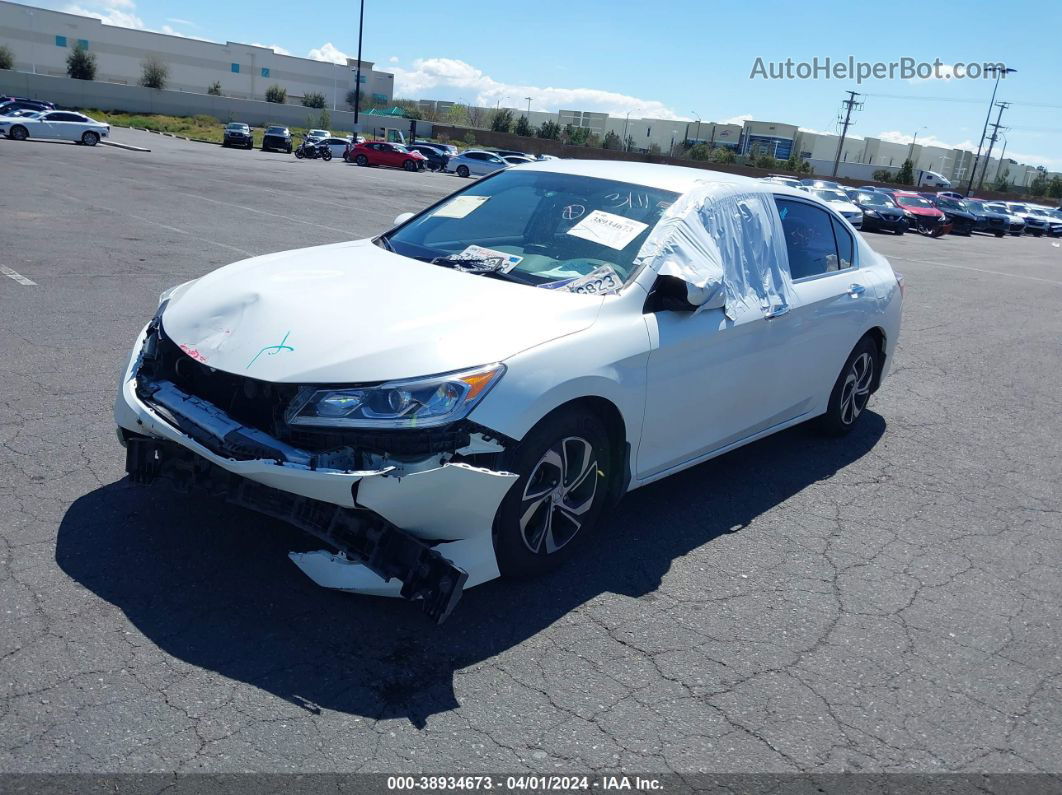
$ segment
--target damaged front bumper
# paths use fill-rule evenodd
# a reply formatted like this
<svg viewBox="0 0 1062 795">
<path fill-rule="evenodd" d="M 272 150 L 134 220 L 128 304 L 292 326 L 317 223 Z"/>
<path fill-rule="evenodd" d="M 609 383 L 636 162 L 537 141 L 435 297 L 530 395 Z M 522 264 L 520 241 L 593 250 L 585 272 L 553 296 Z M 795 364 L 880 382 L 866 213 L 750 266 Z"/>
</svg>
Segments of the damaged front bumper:
<svg viewBox="0 0 1062 795">
<path fill-rule="evenodd" d="M 493 546 L 492 530 L 495 513 L 517 475 L 472 465 L 459 460 L 461 451 L 437 452 L 415 460 L 372 456 L 372 469 L 351 468 L 349 457 L 323 455 L 302 449 L 239 422 L 214 405 L 186 392 L 170 381 L 152 379 L 139 371 L 145 345 L 154 331 L 151 324 L 141 334 L 124 375 L 114 409 L 120 437 L 127 448 L 127 469 L 133 481 L 148 482 L 161 477 L 184 489 L 206 492 L 286 521 L 329 543 L 336 552 L 291 553 L 292 560 L 319 585 L 350 591 L 422 600 L 426 613 L 441 622 L 455 606 L 462 590 L 494 578 L 499 574 Z M 480 442 L 479 450 L 492 448 L 491 442 Z"/>
</svg>

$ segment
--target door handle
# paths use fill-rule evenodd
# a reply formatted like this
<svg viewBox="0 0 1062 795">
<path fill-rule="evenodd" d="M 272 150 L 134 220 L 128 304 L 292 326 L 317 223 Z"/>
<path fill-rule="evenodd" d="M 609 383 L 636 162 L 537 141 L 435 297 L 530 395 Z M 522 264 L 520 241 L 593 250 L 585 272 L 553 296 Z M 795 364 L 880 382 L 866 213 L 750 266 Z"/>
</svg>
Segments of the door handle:
<svg viewBox="0 0 1062 795">
<path fill-rule="evenodd" d="M 848 293 L 852 298 L 857 298 L 865 293 L 866 289 L 865 287 L 859 284 L 851 284 Z"/>
</svg>

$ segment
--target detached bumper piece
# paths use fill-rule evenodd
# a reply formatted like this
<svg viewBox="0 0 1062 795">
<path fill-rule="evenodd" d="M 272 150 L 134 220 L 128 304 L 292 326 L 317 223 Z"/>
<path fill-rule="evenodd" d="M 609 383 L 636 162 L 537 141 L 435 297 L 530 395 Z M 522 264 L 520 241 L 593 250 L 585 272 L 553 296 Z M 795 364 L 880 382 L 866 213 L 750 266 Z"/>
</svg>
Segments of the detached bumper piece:
<svg viewBox="0 0 1062 795">
<path fill-rule="evenodd" d="M 460 600 L 468 574 L 422 541 L 369 512 L 350 509 L 272 488 L 230 473 L 174 443 L 132 435 L 127 440 L 126 469 L 134 483 L 148 484 L 158 479 L 168 480 L 179 491 L 205 493 L 284 521 L 324 541 L 385 580 L 395 578 L 402 582 L 401 597 L 410 600 L 420 600 L 425 613 L 437 623 L 443 623 Z"/>
</svg>

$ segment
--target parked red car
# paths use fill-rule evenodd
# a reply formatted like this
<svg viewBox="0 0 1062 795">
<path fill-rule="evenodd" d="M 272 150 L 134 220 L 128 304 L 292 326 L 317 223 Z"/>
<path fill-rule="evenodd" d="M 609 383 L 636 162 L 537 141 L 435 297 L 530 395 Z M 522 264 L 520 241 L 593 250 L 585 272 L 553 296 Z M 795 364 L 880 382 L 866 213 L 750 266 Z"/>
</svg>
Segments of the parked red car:
<svg viewBox="0 0 1062 795">
<path fill-rule="evenodd" d="M 893 191 L 892 194 L 896 203 L 904 213 L 909 229 L 938 238 L 952 231 L 952 227 L 945 214 L 930 201 L 917 193 L 909 191 Z"/>
<path fill-rule="evenodd" d="M 348 145 L 344 153 L 344 160 L 363 166 L 385 166 L 399 168 L 403 168 L 408 171 L 422 170 L 427 162 L 427 158 L 419 152 L 408 149 L 404 146 L 399 144 L 381 141 L 372 141 Z"/>
</svg>

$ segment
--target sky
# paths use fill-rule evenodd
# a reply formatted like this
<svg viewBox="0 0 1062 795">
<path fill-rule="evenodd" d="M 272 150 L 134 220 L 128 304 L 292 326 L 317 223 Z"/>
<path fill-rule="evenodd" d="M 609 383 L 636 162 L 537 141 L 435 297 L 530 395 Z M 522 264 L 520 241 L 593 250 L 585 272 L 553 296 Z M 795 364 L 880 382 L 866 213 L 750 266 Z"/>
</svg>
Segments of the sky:
<svg viewBox="0 0 1062 795">
<path fill-rule="evenodd" d="M 678 0 L 648 4 L 631 0 L 540 1 L 532 3 L 365 0 L 363 59 L 395 74 L 396 97 L 440 99 L 524 108 L 530 96 L 532 110 L 586 109 L 624 116 L 739 122 L 748 118 L 794 124 L 811 131 L 837 132 L 839 108 L 849 89 L 863 95 L 849 134 L 909 142 L 976 149 L 989 107 L 994 80 L 954 77 L 953 64 L 1003 63 L 1017 71 L 1001 80 L 996 99 L 1013 103 L 1003 115 L 1008 158 L 1062 171 L 1062 52 L 1055 32 L 1062 27 L 1062 1 L 974 1 L 896 6 L 823 0 L 801 3 L 761 0 L 753 5 L 715 0 Z M 258 44 L 299 56 L 335 61 L 356 54 L 358 2 L 277 4 L 275 13 L 258 0 L 49 0 L 38 5 L 98 17 L 109 23 L 213 40 Z M 856 80 L 855 75 L 812 79 L 765 79 L 772 63 L 820 61 L 847 62 L 850 57 L 859 62 L 942 62 L 941 76 Z"/>
</svg>

